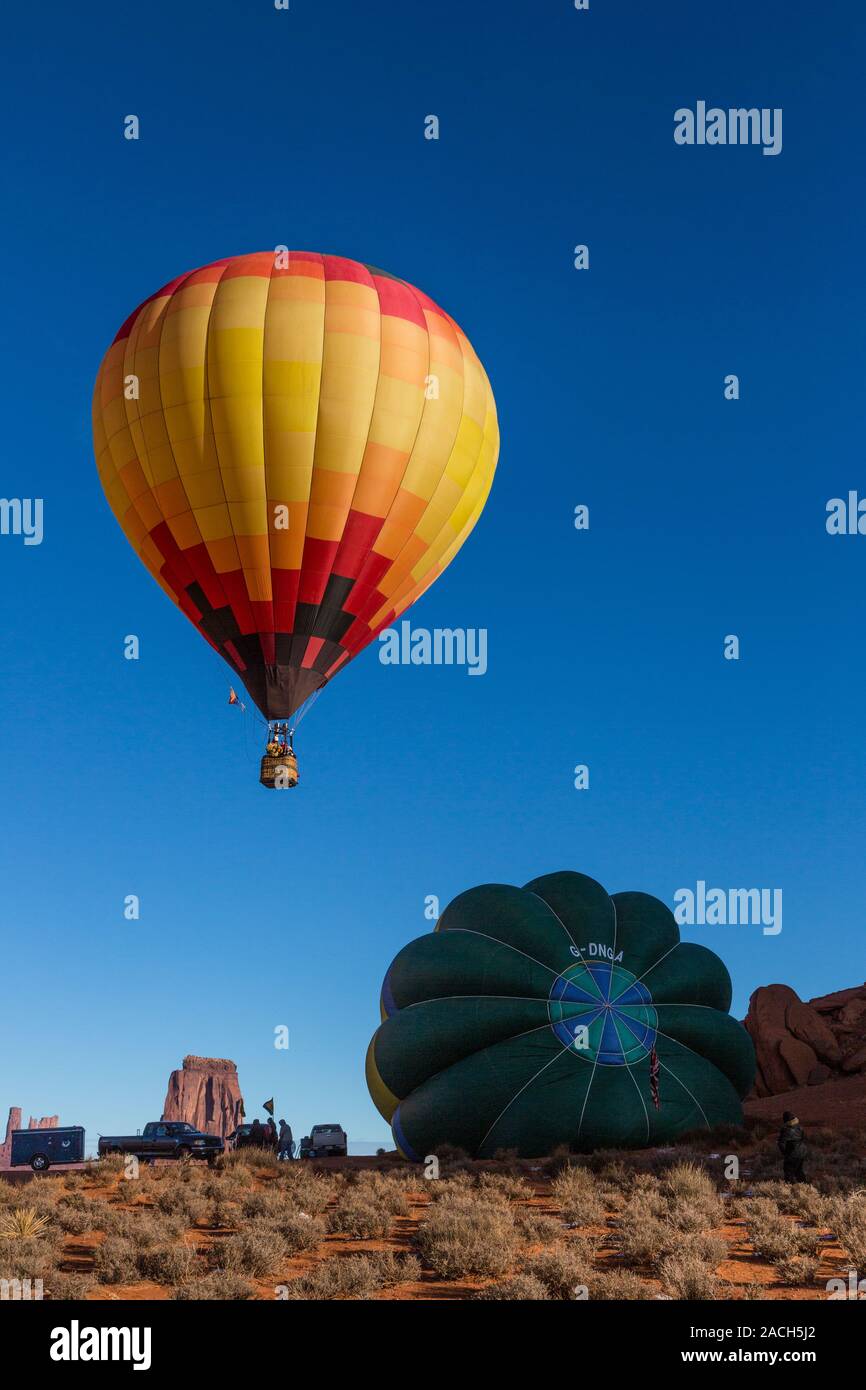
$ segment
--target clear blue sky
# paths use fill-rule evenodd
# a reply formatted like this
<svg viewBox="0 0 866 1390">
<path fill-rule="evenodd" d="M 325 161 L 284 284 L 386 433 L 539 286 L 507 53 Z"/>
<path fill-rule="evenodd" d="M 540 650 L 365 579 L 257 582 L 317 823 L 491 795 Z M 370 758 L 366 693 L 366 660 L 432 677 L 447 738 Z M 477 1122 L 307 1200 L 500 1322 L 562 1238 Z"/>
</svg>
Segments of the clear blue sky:
<svg viewBox="0 0 866 1390">
<path fill-rule="evenodd" d="M 272 1093 L 298 1134 L 317 1121 L 341 1120 L 356 1140 L 386 1139 L 362 1077 L 383 972 L 400 946 L 426 929 L 424 898 L 568 867 L 666 899 L 694 882 L 784 890 L 784 931 L 768 938 L 756 926 L 684 929 L 720 953 L 733 975 L 738 1016 L 756 985 L 783 980 L 806 997 L 863 981 L 866 537 L 827 537 L 825 502 L 865 485 L 862 104 L 866 14 L 859 3 L 593 1 L 587 14 L 563 0 L 479 4 L 293 0 L 288 14 L 261 0 L 71 6 L 54 1 L 6 17 L 11 63 L 0 96 L 6 141 L 2 495 L 45 498 L 44 544 L 0 536 L 3 606 L 3 908 L 0 1103 L 117 1133 L 159 1115 L 169 1072 L 187 1051 L 235 1058 L 250 1113 Z M 324 691 L 300 738 L 302 788 L 277 797 L 257 786 L 257 745 L 225 702 L 230 673 L 137 563 L 101 495 L 90 444 L 90 390 L 102 353 L 130 309 L 173 275 L 219 257 L 286 244 L 370 261 L 420 286 L 459 319 L 486 365 L 498 400 L 503 444 L 493 495 L 469 544 L 412 613 L 416 624 L 488 628 L 489 672 L 382 666 L 371 647 Z M 712 105 L 783 107 L 784 151 L 675 146 L 672 113 L 701 99 Z M 590 272 L 571 268 L 575 243 L 590 244 Z M 122 660 L 125 634 L 140 635 L 142 660 Z M 741 661 L 722 660 L 725 634 L 741 637 Z M 124 921 L 123 898 L 140 894 L 141 921 Z M 140 142 L 121 138 L 127 113 L 141 117 Z M 576 504 L 591 506 L 591 531 L 573 530 Z M 590 765 L 590 790 L 573 790 L 574 764 Z M 741 400 L 724 401 L 723 378 L 739 373 Z M 441 117 L 439 143 L 422 138 L 427 114 Z M 277 1024 L 291 1029 L 288 1054 L 271 1046 Z"/>
</svg>

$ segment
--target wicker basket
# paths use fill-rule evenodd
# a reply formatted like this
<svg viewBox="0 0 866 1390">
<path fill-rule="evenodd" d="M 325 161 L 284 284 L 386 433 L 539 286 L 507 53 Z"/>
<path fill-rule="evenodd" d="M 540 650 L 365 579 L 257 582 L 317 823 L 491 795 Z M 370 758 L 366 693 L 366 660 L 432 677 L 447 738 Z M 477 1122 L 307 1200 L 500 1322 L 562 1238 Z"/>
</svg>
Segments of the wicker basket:
<svg viewBox="0 0 866 1390">
<path fill-rule="evenodd" d="M 284 789 L 296 786 L 298 782 L 298 771 L 297 760 L 293 752 L 272 756 L 266 753 L 261 760 L 260 781 L 263 786 L 272 789 Z"/>
</svg>

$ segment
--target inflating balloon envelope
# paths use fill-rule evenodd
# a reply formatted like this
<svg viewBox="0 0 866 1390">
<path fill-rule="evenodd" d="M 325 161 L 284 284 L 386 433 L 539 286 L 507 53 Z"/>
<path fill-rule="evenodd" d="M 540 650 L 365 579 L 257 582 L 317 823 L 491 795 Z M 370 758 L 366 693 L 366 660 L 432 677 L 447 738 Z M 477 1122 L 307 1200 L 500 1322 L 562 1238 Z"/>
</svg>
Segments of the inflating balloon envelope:
<svg viewBox="0 0 866 1390">
<path fill-rule="evenodd" d="M 435 931 L 415 940 L 397 955 L 386 975 L 381 996 L 383 1022 L 372 1039 L 367 1056 L 367 1081 L 374 1103 L 392 1127 L 395 1142 L 405 1156 L 419 1161 L 447 1142 L 481 1158 L 512 1148 L 524 1156 L 544 1156 L 563 1144 L 576 1151 L 663 1144 L 682 1132 L 742 1122 L 741 1100 L 753 1086 L 753 1045 L 744 1028 L 729 1015 L 732 982 L 720 958 L 702 945 L 681 942 L 674 916 L 660 900 L 638 891 L 610 895 L 593 879 L 571 871 L 542 876 L 521 888 L 495 884 L 477 887 L 457 897 L 442 914 Z"/>
<path fill-rule="evenodd" d="M 333 255 L 267 252 L 225 259 L 178 277 L 145 301 L 124 323 L 101 364 L 94 392 L 93 429 L 99 475 L 114 514 L 146 568 L 244 684 L 269 726 L 264 785 L 294 785 L 298 774 L 289 738 L 307 701 L 436 581 L 470 533 L 485 505 L 498 457 L 498 431 L 494 399 L 483 367 L 456 322 L 422 292 L 380 270 Z"/>
</svg>

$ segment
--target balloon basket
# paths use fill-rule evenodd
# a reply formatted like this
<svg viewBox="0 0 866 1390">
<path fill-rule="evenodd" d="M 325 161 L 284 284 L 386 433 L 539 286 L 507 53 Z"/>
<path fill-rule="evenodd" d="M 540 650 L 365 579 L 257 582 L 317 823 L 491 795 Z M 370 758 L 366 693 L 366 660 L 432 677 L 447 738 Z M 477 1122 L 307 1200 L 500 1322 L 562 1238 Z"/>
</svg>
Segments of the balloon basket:
<svg viewBox="0 0 866 1390">
<path fill-rule="evenodd" d="M 299 780 L 297 760 L 293 752 L 273 756 L 267 753 L 261 757 L 260 780 L 261 785 L 270 789 L 284 789 L 296 786 Z"/>
</svg>

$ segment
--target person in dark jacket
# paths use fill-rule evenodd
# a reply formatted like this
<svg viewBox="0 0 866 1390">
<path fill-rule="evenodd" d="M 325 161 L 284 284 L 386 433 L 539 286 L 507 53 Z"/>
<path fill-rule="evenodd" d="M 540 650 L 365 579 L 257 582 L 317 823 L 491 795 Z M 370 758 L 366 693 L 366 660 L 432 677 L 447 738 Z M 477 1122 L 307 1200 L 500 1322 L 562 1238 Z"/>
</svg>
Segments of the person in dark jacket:
<svg viewBox="0 0 866 1390">
<path fill-rule="evenodd" d="M 782 1155 L 784 1179 L 789 1183 L 797 1183 L 806 1181 L 804 1170 L 806 1151 L 803 1131 L 798 1120 L 790 1110 L 783 1113 L 783 1123 L 778 1138 L 778 1147 Z"/>
<path fill-rule="evenodd" d="M 250 1144 L 257 1147 L 263 1147 L 265 1140 L 265 1130 L 257 1117 L 252 1123 L 249 1138 Z"/>
<path fill-rule="evenodd" d="M 291 1160 L 293 1156 L 294 1145 L 292 1132 L 291 1128 L 284 1119 L 280 1119 L 278 1159 L 287 1160 Z"/>
<path fill-rule="evenodd" d="M 275 1150 L 277 1149 L 278 1137 L 276 1125 L 272 1116 L 269 1116 L 266 1123 L 265 1143 L 267 1147 L 271 1147 Z"/>
</svg>

